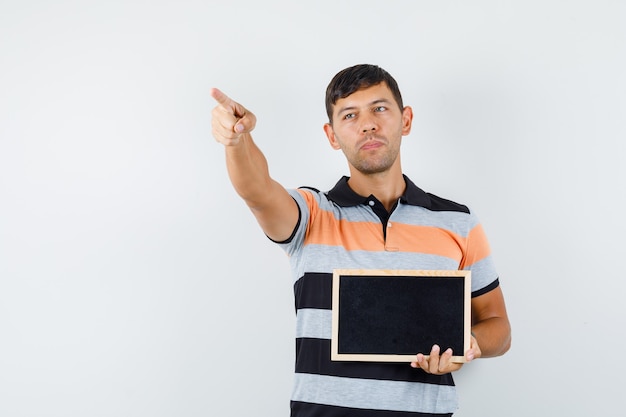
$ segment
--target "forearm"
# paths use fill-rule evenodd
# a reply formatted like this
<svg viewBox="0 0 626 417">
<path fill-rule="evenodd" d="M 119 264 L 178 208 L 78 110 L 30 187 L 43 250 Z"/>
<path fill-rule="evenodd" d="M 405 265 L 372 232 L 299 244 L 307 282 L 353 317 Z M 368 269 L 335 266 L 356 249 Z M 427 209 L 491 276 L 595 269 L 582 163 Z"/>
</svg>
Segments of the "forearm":
<svg viewBox="0 0 626 417">
<path fill-rule="evenodd" d="M 481 357 L 494 357 L 502 355 L 509 350 L 511 343 L 511 331 L 509 322 L 506 317 L 492 317 L 479 322 L 472 326 L 472 333 L 476 339 L 481 351 Z"/>
<path fill-rule="evenodd" d="M 276 241 L 283 241 L 291 235 L 299 219 L 300 211 L 295 201 L 284 187 L 270 177 L 266 158 L 255 144 L 250 134 L 256 123 L 256 117 L 250 112 L 217 89 L 211 89 L 211 95 L 219 104 L 212 110 L 212 133 L 216 140 L 225 146 L 226 164 L 230 179 L 235 190 L 244 200 L 256 218 L 259 224 L 267 236 Z"/>
<path fill-rule="evenodd" d="M 243 134 L 238 144 L 225 147 L 226 165 L 231 182 L 235 190 L 251 208 L 260 205 L 269 193 L 268 192 L 274 183 L 270 177 L 266 158 L 254 142 L 250 134 Z"/>
</svg>

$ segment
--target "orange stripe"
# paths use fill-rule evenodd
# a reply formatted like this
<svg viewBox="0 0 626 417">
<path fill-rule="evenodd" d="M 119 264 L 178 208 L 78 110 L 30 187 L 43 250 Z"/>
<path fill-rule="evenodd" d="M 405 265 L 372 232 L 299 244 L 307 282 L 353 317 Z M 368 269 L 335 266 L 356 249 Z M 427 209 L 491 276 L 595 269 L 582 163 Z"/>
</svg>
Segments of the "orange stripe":
<svg viewBox="0 0 626 417">
<path fill-rule="evenodd" d="M 332 213 L 320 210 L 315 219 L 316 227 L 307 231 L 307 235 L 305 239 L 305 244 L 314 244 L 334 246 L 343 246 L 347 250 L 358 250 L 377 251 L 384 250 L 384 243 L 382 233 L 382 227 L 379 223 L 367 222 L 352 222 L 344 220 L 338 221 Z"/>
<path fill-rule="evenodd" d="M 387 250 L 394 249 L 404 252 L 412 252 L 429 254 L 442 256 L 461 261 L 467 243 L 465 238 L 447 230 L 435 227 L 428 226 L 410 225 L 392 222 L 387 229 Z"/>
<path fill-rule="evenodd" d="M 314 244 L 334 246 L 341 246 L 348 250 L 381 251 L 385 250 L 392 251 L 410 252 L 437 255 L 459 260 L 461 269 L 468 267 L 490 255 L 490 248 L 482 226 L 478 225 L 471 230 L 466 238 L 448 230 L 435 227 L 412 225 L 391 222 L 391 227 L 387 227 L 387 239 L 386 246 L 383 238 L 382 225 L 377 222 L 361 222 L 342 220 L 337 220 L 332 212 L 321 210 L 311 193 L 299 190 L 301 194 L 305 199 L 311 211 L 311 223 L 316 223 L 314 230 L 308 229 L 305 239 L 305 244 Z M 465 253 L 469 245 L 471 252 Z"/>
<path fill-rule="evenodd" d="M 342 220 L 337 220 L 332 213 L 320 210 L 315 217 L 316 226 L 313 230 L 309 229 L 304 244 L 313 244 L 344 247 L 348 251 L 358 250 L 371 251 L 396 251 L 432 254 L 447 257 L 461 261 L 466 239 L 451 232 L 435 227 L 408 225 L 394 222 L 387 230 L 387 240 L 386 245 L 383 238 L 382 225 L 377 222 L 358 222 Z"/>
<path fill-rule="evenodd" d="M 479 224 L 470 231 L 468 237 L 468 242 L 471 243 L 467 246 L 471 249 L 467 253 L 461 264 L 461 269 L 468 268 L 474 264 L 488 257 L 491 253 L 490 247 L 484 231 L 483 226 Z"/>
</svg>

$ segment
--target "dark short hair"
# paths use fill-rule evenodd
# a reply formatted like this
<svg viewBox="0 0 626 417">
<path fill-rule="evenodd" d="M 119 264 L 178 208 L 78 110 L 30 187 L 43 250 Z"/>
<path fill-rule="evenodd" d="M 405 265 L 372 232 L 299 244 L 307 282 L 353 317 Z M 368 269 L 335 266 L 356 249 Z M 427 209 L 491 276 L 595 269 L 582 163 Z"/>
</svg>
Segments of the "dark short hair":
<svg viewBox="0 0 626 417">
<path fill-rule="evenodd" d="M 396 81 L 388 72 L 376 65 L 366 64 L 359 64 L 345 69 L 336 74 L 328 85 L 325 98 L 326 110 L 330 123 L 332 123 L 333 108 L 338 100 L 347 97 L 355 92 L 384 82 L 391 91 L 401 110 L 404 107 L 400 91 Z"/>
</svg>

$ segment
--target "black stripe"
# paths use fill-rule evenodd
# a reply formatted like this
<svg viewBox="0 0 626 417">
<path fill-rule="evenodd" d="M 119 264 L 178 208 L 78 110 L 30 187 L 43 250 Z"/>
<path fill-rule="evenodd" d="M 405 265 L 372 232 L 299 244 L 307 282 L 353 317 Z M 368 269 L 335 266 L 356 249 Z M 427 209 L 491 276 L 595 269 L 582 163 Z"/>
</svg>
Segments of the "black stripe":
<svg viewBox="0 0 626 417">
<path fill-rule="evenodd" d="M 300 186 L 299 189 L 307 189 L 319 194 L 320 192 L 320 190 L 314 187 L 308 186 Z"/>
<path fill-rule="evenodd" d="M 478 290 L 471 293 L 471 297 L 474 298 L 487 293 L 491 291 L 499 286 L 499 280 L 498 278 L 490 284 Z"/>
<path fill-rule="evenodd" d="M 322 309 L 330 310 L 332 307 L 332 273 L 306 273 L 294 283 L 295 309 L 309 308 Z"/>
<path fill-rule="evenodd" d="M 330 273 L 306 273 L 294 283 L 295 309 L 307 308 L 324 309 L 328 310 L 332 309 L 332 279 L 333 275 Z M 472 292 L 471 297 L 473 298 L 488 293 L 499 286 L 499 279 L 497 279 L 490 284 L 476 291 Z"/>
<path fill-rule="evenodd" d="M 298 338 L 296 342 L 296 373 L 302 373 L 355 378 L 399 381 L 418 382 L 440 385 L 454 386 L 454 382 L 451 374 L 437 375 L 428 374 L 421 370 L 412 368 L 409 363 L 354 362 L 344 361 L 330 361 L 330 339 Z"/>
<path fill-rule="evenodd" d="M 412 412 L 390 411 L 361 409 L 333 406 L 293 401 L 291 401 L 291 417 L 450 417 L 453 413 L 439 414 Z"/>
</svg>

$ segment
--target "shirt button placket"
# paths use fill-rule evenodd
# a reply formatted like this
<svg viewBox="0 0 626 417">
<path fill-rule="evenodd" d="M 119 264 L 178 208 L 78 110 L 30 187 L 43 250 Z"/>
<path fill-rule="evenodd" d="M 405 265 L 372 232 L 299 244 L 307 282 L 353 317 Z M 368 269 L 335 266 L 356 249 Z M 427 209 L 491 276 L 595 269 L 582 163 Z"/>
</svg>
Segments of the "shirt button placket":
<svg viewBox="0 0 626 417">
<path fill-rule="evenodd" d="M 393 237 L 392 222 L 388 222 L 387 225 L 385 249 L 386 251 L 390 251 L 394 252 L 399 251 L 399 247 L 393 245 L 393 241 L 394 241 Z"/>
</svg>

